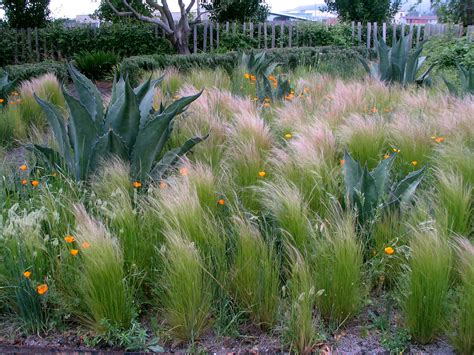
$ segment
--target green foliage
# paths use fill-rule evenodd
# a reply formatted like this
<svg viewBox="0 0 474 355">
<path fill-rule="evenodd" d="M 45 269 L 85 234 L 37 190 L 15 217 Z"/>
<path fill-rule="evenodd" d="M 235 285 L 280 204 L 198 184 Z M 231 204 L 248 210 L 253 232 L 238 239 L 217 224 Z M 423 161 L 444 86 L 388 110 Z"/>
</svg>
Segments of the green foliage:
<svg viewBox="0 0 474 355">
<path fill-rule="evenodd" d="M 408 266 L 409 270 L 407 281 L 402 291 L 404 296 L 403 307 L 406 323 L 414 339 L 423 344 L 431 342 L 441 331 L 446 319 L 446 304 L 450 283 L 451 251 L 446 241 L 435 231 L 424 230 L 415 231 L 410 244 L 411 252 Z"/>
<path fill-rule="evenodd" d="M 466 37 L 457 38 L 455 37 L 442 36 L 440 37 L 434 37 L 428 40 L 423 46 L 423 53 L 427 58 L 426 62 L 429 64 L 435 64 L 437 68 L 444 69 L 455 68 L 459 64 L 465 67 L 470 67 L 474 66 L 474 43 L 469 43 Z"/>
<path fill-rule="evenodd" d="M 297 28 L 299 36 L 299 42 L 307 44 L 311 44 L 311 46 L 352 46 L 352 42 L 351 27 L 346 24 L 338 24 L 329 26 L 316 22 L 317 23 L 309 22 L 297 22 Z"/>
<path fill-rule="evenodd" d="M 250 38 L 244 34 L 238 32 L 234 34 L 233 32 L 225 32 L 220 35 L 220 41 L 219 46 L 216 50 L 217 53 L 221 53 L 223 54 L 231 51 L 248 50 L 257 47 L 258 43 L 256 38 Z"/>
<path fill-rule="evenodd" d="M 0 100 L 2 101 L 0 104 L 0 109 L 7 105 L 8 103 L 8 97 L 9 95 L 12 91 L 16 84 L 16 80 L 11 81 L 7 72 L 0 72 Z"/>
<path fill-rule="evenodd" d="M 228 0 L 202 0 L 202 7 L 211 13 L 211 18 L 216 21 L 221 23 L 227 21 L 231 22 L 235 21 L 240 22 L 248 22 L 253 21 L 262 22 L 266 20 L 270 9 L 265 0 L 242 0 L 238 1 Z"/>
<path fill-rule="evenodd" d="M 104 21 L 123 24 L 128 24 L 131 22 L 136 21 L 134 17 L 123 17 L 117 16 L 110 6 L 108 4 L 106 0 L 101 0 L 98 8 L 94 13 L 94 15 L 101 20 Z M 128 3 L 139 13 L 146 16 L 151 16 L 153 11 L 146 3 L 141 0 L 129 0 Z M 122 0 L 112 0 L 111 3 L 117 10 L 125 12 L 129 11 L 129 8 L 125 6 Z"/>
<path fill-rule="evenodd" d="M 376 216 L 379 209 L 392 208 L 409 205 L 419 184 L 423 178 L 424 168 L 420 169 L 409 174 L 397 183 L 390 182 L 390 174 L 396 154 L 392 154 L 389 158 L 381 161 L 375 169 L 369 171 L 366 164 L 363 169 L 359 162 L 355 161 L 347 151 L 344 153 L 344 164 L 343 169 L 346 191 L 350 206 L 356 210 L 359 225 L 366 228 L 371 224 Z"/>
<path fill-rule="evenodd" d="M 78 100 L 65 91 L 63 91 L 70 114 L 67 126 L 59 110 L 51 104 L 38 98 L 38 102 L 42 107 L 52 128 L 59 147 L 59 152 L 42 145 L 27 146 L 45 160 L 50 167 L 59 166 L 68 171 L 78 180 L 83 180 L 96 170 L 101 161 L 113 155 L 130 162 L 132 178 L 142 181 L 147 180 L 150 176 L 154 179 L 160 180 L 178 160 L 204 138 L 195 137 L 185 142 L 182 147 L 163 152 L 166 143 L 171 135 L 173 119 L 191 103 L 198 98 L 200 94 L 180 99 L 167 107 L 161 106 L 159 112 L 152 109 L 154 88 L 162 79 L 153 81 L 149 80 L 133 90 L 128 81 L 122 78 L 114 84 L 111 100 L 108 109 L 104 110 L 101 97 L 96 87 L 72 66 L 69 66 L 69 71 L 78 93 Z M 151 144 L 156 144 L 153 149 L 149 148 Z M 157 164 L 156 158 L 161 158 Z"/>
<path fill-rule="evenodd" d="M 457 239 L 457 247 L 456 249 L 459 262 L 458 265 L 458 271 L 461 281 L 457 302 L 455 306 L 455 313 L 453 317 L 452 332 L 451 336 L 455 347 L 459 354 L 467 355 L 474 353 L 474 319 L 471 314 L 474 314 L 474 245 L 468 239 Z"/>
<path fill-rule="evenodd" d="M 440 21 L 444 22 L 453 23 L 457 23 L 462 22 L 465 26 L 474 25 L 473 4 L 469 4 L 469 0 L 468 1 L 458 0 L 431 0 L 432 7 L 435 9 Z"/>
<path fill-rule="evenodd" d="M 371 65 L 364 60 L 360 60 L 369 74 L 387 83 L 398 83 L 405 85 L 415 83 L 422 84 L 429 78 L 429 74 L 435 65 L 431 65 L 421 76 L 417 77 L 418 73 L 423 66 L 426 57 L 420 57 L 422 50 L 422 46 L 417 47 L 413 52 L 410 51 L 409 40 L 409 36 L 399 37 L 399 39 L 390 49 L 382 39 L 377 42 L 377 49 L 379 61 L 376 65 Z"/>
<path fill-rule="evenodd" d="M 316 255 L 314 259 L 315 283 L 317 288 L 321 294 L 317 299 L 317 305 L 321 312 L 322 316 L 330 321 L 331 325 L 338 327 L 355 315 L 359 308 L 361 303 L 363 294 L 362 283 L 362 268 L 363 262 L 362 249 L 357 239 L 354 223 L 351 215 L 343 216 L 338 216 L 339 213 L 335 213 L 333 225 L 326 229 L 323 234 L 323 238 L 317 242 L 316 251 Z"/>
<path fill-rule="evenodd" d="M 460 87 L 456 87 L 455 85 L 443 77 L 443 79 L 451 94 L 458 96 L 463 97 L 467 95 L 474 95 L 474 66 L 467 68 L 463 67 L 462 65 L 458 65 L 458 70 L 460 81 Z"/>
<path fill-rule="evenodd" d="M 392 19 L 394 15 L 398 12 L 402 4 L 402 0 L 373 0 L 369 2 L 362 0 L 324 0 L 327 6 L 329 11 L 336 12 L 343 21 L 352 21 L 375 22 L 381 23 L 388 20 Z"/>
<path fill-rule="evenodd" d="M 75 55 L 74 60 L 77 67 L 85 76 L 92 80 L 104 79 L 108 76 L 110 76 L 115 66 L 117 66 L 121 58 L 116 54 L 112 52 L 108 52 L 100 50 L 97 50 L 92 52 L 82 52 Z"/>
<path fill-rule="evenodd" d="M 63 62 L 49 61 L 44 61 L 44 62 L 32 64 L 12 65 L 6 66 L 5 70 L 13 80 L 15 80 L 19 82 L 31 79 L 45 74 L 50 73 L 54 74 L 59 81 L 67 80 L 68 76 L 67 66 Z"/>
<path fill-rule="evenodd" d="M 48 20 L 50 13 L 49 6 L 50 0 L 2 0 L 1 4 L 5 13 L 7 19 L 10 26 L 14 28 L 33 28 L 37 27 L 40 28 L 45 26 Z"/>
</svg>

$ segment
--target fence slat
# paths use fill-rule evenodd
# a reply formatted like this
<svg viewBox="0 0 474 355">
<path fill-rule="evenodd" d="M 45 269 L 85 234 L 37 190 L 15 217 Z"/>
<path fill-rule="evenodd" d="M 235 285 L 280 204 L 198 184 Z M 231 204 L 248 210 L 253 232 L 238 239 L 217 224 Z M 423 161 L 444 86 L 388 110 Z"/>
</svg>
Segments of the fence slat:
<svg viewBox="0 0 474 355">
<path fill-rule="evenodd" d="M 219 48 L 220 46 L 220 25 L 218 21 L 216 24 L 216 48 Z"/>
<path fill-rule="evenodd" d="M 213 22 L 210 22 L 209 27 L 209 43 L 210 51 L 214 50 L 213 49 Z"/>
<path fill-rule="evenodd" d="M 387 26 L 385 22 L 382 25 L 382 37 L 384 42 L 386 42 L 387 38 Z"/>
<path fill-rule="evenodd" d="M 264 22 L 264 48 L 267 49 L 267 22 Z"/>
<path fill-rule="evenodd" d="M 249 26 L 250 36 L 252 39 L 254 36 L 254 26 L 253 22 L 250 22 Z"/>
<path fill-rule="evenodd" d="M 413 30 L 414 32 L 413 24 L 410 24 L 409 35 L 409 47 L 412 48 L 413 40 Z"/>
<path fill-rule="evenodd" d="M 271 48 L 274 49 L 275 47 L 275 22 L 272 22 L 272 33 Z"/>
<path fill-rule="evenodd" d="M 194 25 L 193 28 L 193 53 L 196 54 L 197 52 L 197 25 Z"/>
<path fill-rule="evenodd" d="M 225 27 L 225 32 L 228 33 L 229 33 L 229 25 L 230 25 L 228 21 L 227 20 Z"/>
<path fill-rule="evenodd" d="M 289 35 L 288 33 L 289 38 L 288 45 L 289 48 L 292 48 L 292 26 L 293 28 L 291 21 L 288 27 Z"/>
<path fill-rule="evenodd" d="M 376 48 L 378 39 L 378 26 L 377 22 L 374 22 L 373 27 L 373 43 L 374 43 L 373 47 Z"/>
<path fill-rule="evenodd" d="M 258 40 L 258 47 L 260 50 L 261 46 L 261 37 L 262 29 L 262 25 L 260 22 L 258 25 L 258 34 L 257 32 Z"/>
<path fill-rule="evenodd" d="M 352 45 L 354 43 L 355 35 L 355 23 L 353 20 L 351 23 L 351 41 Z"/>
<path fill-rule="evenodd" d="M 419 25 L 417 25 L 416 41 L 416 46 L 418 46 L 420 42 L 421 30 L 421 26 Z"/>
<path fill-rule="evenodd" d="M 284 35 L 285 29 L 284 22 L 281 22 L 280 29 L 280 47 L 283 48 L 284 46 Z"/>
<path fill-rule="evenodd" d="M 358 28 L 358 44 L 360 45 L 362 41 L 362 26 L 361 22 L 358 22 L 357 26 Z"/>
<path fill-rule="evenodd" d="M 40 60 L 40 52 L 39 41 L 39 37 L 38 28 L 35 28 L 35 43 L 36 61 L 39 62 Z"/>
<path fill-rule="evenodd" d="M 371 23 L 367 23 L 367 48 L 370 49 L 371 47 L 371 31 L 372 33 L 371 28 Z"/>
<path fill-rule="evenodd" d="M 206 23 L 208 22 L 204 23 L 204 27 L 203 42 L 203 52 L 206 52 L 207 50 L 207 37 L 208 27 L 208 23 Z"/>
</svg>

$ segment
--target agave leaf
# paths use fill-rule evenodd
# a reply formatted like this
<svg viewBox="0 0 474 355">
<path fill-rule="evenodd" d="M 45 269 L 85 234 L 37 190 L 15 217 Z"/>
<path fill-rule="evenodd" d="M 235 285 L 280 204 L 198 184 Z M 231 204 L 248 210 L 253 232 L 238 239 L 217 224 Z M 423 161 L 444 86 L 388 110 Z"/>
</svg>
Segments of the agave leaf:
<svg viewBox="0 0 474 355">
<path fill-rule="evenodd" d="M 135 143 L 139 129 L 140 121 L 140 113 L 137 99 L 127 79 L 125 82 L 125 91 L 123 96 L 117 98 L 116 102 L 111 106 L 107 113 L 102 133 L 103 134 L 110 129 L 113 129 L 124 141 L 127 147 L 131 148 Z"/>
<path fill-rule="evenodd" d="M 156 159 L 160 154 L 170 135 L 170 131 L 169 126 L 171 122 L 175 117 L 180 107 L 175 107 L 173 111 L 169 111 L 167 108 L 159 115 L 148 121 L 139 131 L 131 156 L 131 169 L 132 175 L 140 180 L 145 180 L 147 175 L 150 171 Z"/>
<path fill-rule="evenodd" d="M 194 137 L 188 140 L 179 148 L 173 149 L 167 152 L 160 160 L 152 170 L 151 175 L 152 179 L 156 181 L 162 180 L 167 172 L 188 152 L 197 144 L 205 140 L 209 137 L 209 133 L 208 135 L 201 137 Z"/>
<path fill-rule="evenodd" d="M 101 162 L 110 157 L 115 156 L 125 161 L 128 161 L 128 149 L 125 143 L 113 130 L 109 130 L 109 131 L 98 139 L 93 149 L 93 150 L 89 165 L 91 167 L 89 172 L 93 172 L 97 169 Z"/>
<path fill-rule="evenodd" d="M 166 111 L 169 112 L 173 112 L 176 108 L 177 110 L 177 115 L 178 115 L 184 112 L 189 105 L 194 101 L 200 97 L 203 92 L 203 90 L 200 91 L 200 92 L 194 95 L 180 98 L 181 99 L 176 100 L 171 104 L 169 106 L 165 107 L 161 104 L 160 109 L 157 114 L 153 115 L 151 115 L 145 123 L 140 126 L 142 127 L 147 123 L 149 123 L 147 121 L 153 120 L 156 116 Z"/>
<path fill-rule="evenodd" d="M 359 163 L 353 159 L 349 153 L 345 150 L 344 156 L 344 160 L 343 171 L 346 189 L 346 192 L 348 195 L 350 203 L 353 204 L 354 200 L 355 191 L 360 189 L 360 185 L 362 174 L 362 169 Z"/>
<path fill-rule="evenodd" d="M 68 64 L 68 70 L 71 77 L 73 81 L 79 97 L 79 100 L 89 113 L 92 119 L 96 122 L 102 122 L 104 115 L 104 109 L 102 99 L 100 94 L 96 86 L 85 76 L 78 71 L 72 64 Z"/>
<path fill-rule="evenodd" d="M 372 74 L 372 71 L 369 64 L 364 58 L 360 57 L 358 57 L 359 60 L 363 66 L 366 71 L 369 75 Z"/>
<path fill-rule="evenodd" d="M 388 183 L 390 178 L 390 171 L 393 165 L 394 160 L 397 154 L 392 154 L 389 158 L 382 160 L 375 169 L 371 172 L 371 176 L 373 177 L 375 184 L 378 196 L 381 197 L 384 195 Z"/>
<path fill-rule="evenodd" d="M 449 81 L 443 76 L 442 77 L 442 78 L 446 85 L 449 91 L 452 95 L 458 96 L 459 94 L 459 93 L 455 85 Z"/>
<path fill-rule="evenodd" d="M 60 154 L 65 160 L 68 165 L 68 167 L 72 172 L 74 164 L 73 160 L 70 149 L 71 149 L 68 136 L 66 130 L 65 122 L 62 113 L 52 104 L 48 102 L 44 101 L 35 94 L 34 93 L 34 97 L 46 115 L 47 120 L 53 131 L 54 136 L 56 140 L 60 150 Z"/>
<path fill-rule="evenodd" d="M 89 167 L 89 163 L 93 148 L 97 142 L 99 132 L 97 127 L 86 108 L 76 99 L 63 90 L 64 97 L 69 108 L 70 112 L 68 123 L 68 134 L 70 142 L 74 152 L 74 173 L 77 180 L 82 180 L 86 177 Z"/>
<path fill-rule="evenodd" d="M 394 204 L 406 204 L 410 201 L 413 196 L 417 186 L 418 186 L 422 179 L 424 174 L 425 168 L 422 168 L 409 174 L 395 186 L 388 203 L 389 205 Z"/>
<path fill-rule="evenodd" d="M 139 104 L 140 116 L 140 124 L 143 125 L 151 114 L 153 110 L 153 103 L 155 91 L 156 86 L 163 81 L 164 75 L 159 78 L 151 81 L 151 76 L 147 81 L 138 87 L 134 89 L 134 92 L 137 97 L 137 100 Z"/>
<path fill-rule="evenodd" d="M 363 170 L 363 171 L 360 183 L 360 191 L 363 196 L 363 207 L 362 211 L 364 219 L 371 218 L 374 214 L 374 212 L 379 200 L 379 194 L 378 196 L 377 186 L 374 179 L 371 175 L 366 165 Z"/>
<path fill-rule="evenodd" d="M 416 77 L 416 75 L 419 69 L 419 57 L 423 49 L 423 47 L 422 46 L 418 46 L 408 57 L 405 72 L 403 84 L 414 82 Z"/>
<path fill-rule="evenodd" d="M 383 41 L 378 41 L 377 47 L 378 45 L 379 64 L 380 80 L 381 80 L 385 82 L 389 82 L 391 81 L 392 73 L 392 68 L 390 64 L 390 51 L 388 47 L 384 41 L 382 40 Z"/>
<path fill-rule="evenodd" d="M 120 97 L 124 96 L 125 92 L 125 81 L 122 75 L 120 75 L 118 82 L 116 79 L 116 75 L 114 78 L 114 82 L 112 88 L 112 92 L 110 101 L 109 105 L 109 109 L 118 99 Z"/>
</svg>

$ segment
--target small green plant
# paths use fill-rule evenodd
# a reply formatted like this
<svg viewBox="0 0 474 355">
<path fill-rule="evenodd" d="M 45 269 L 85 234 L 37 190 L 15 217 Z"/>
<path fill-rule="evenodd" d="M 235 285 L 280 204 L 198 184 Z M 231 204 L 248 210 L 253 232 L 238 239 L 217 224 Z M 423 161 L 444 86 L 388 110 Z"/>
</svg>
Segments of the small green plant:
<svg viewBox="0 0 474 355">
<path fill-rule="evenodd" d="M 9 95 L 12 91 L 16 84 L 16 80 L 10 81 L 8 77 L 8 73 L 4 72 L 0 72 L 0 109 L 8 103 L 8 97 Z"/>
<path fill-rule="evenodd" d="M 434 66 L 432 64 L 421 76 L 417 77 L 418 73 L 423 66 L 426 57 L 420 57 L 423 47 L 419 46 L 412 53 L 410 49 L 409 35 L 400 37 L 390 49 L 384 40 L 377 40 L 377 48 L 379 63 L 371 65 L 365 60 L 360 58 L 361 62 L 366 70 L 368 74 L 390 84 L 395 83 L 406 85 L 415 83 L 422 84 L 428 80 L 430 73 Z"/>
<path fill-rule="evenodd" d="M 85 180 L 96 170 L 102 161 L 113 155 L 131 163 L 131 175 L 134 180 L 145 181 L 149 178 L 160 180 L 179 160 L 184 155 L 206 137 L 196 137 L 188 140 L 179 148 L 163 152 L 171 134 L 175 117 L 179 114 L 191 103 L 199 97 L 201 93 L 180 99 L 166 107 L 162 104 L 157 112 L 153 108 L 154 88 L 162 79 L 152 81 L 150 79 L 133 90 L 128 81 L 122 78 L 114 84 L 109 106 L 105 111 L 99 92 L 92 82 L 70 65 L 69 70 L 79 96 L 78 100 L 63 90 L 70 115 L 66 124 L 60 111 L 53 105 L 37 97 L 37 101 L 41 105 L 52 128 L 60 151 L 56 151 L 49 147 L 38 145 L 28 145 L 27 147 L 39 155 L 51 168 L 62 167 L 73 174 L 76 180 Z"/>
<path fill-rule="evenodd" d="M 119 64 L 120 60 L 120 56 L 114 53 L 100 50 L 97 50 L 89 52 L 83 52 L 79 53 L 74 56 L 74 60 L 78 69 L 87 77 L 92 80 L 96 80 L 103 79 L 107 76 L 111 74 L 115 66 Z"/>
<path fill-rule="evenodd" d="M 459 64 L 457 64 L 460 82 L 460 86 L 458 87 L 453 83 L 449 81 L 443 77 L 443 79 L 450 93 L 456 96 L 463 97 L 467 95 L 474 95 L 474 66 L 469 67 L 467 68 Z"/>
<path fill-rule="evenodd" d="M 439 333 L 446 319 L 446 310 L 447 298 L 450 285 L 451 251 L 447 242 L 436 230 L 415 231 L 410 244 L 411 253 L 408 265 L 408 277 L 403 291 L 404 297 L 402 304 L 406 323 L 414 339 L 423 344 L 431 342 Z"/>
</svg>

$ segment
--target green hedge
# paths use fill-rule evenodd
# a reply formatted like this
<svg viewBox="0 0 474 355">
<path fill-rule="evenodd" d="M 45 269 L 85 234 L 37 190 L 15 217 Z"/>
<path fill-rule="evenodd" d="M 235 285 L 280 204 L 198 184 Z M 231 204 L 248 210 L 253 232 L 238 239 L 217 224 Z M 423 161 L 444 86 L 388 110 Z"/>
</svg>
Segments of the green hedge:
<svg viewBox="0 0 474 355">
<path fill-rule="evenodd" d="M 188 70 L 196 67 L 207 68 L 221 67 L 230 72 L 238 64 L 241 54 L 238 52 L 230 52 L 223 54 L 195 54 L 182 56 L 176 55 L 159 55 L 137 56 L 124 59 L 121 65 L 121 69 L 122 73 L 127 73 L 132 81 L 136 82 L 143 72 L 167 67 L 171 66 L 181 70 Z M 336 60 L 346 62 L 349 60 L 354 60 L 359 56 L 369 57 L 371 59 L 375 58 L 375 52 L 362 47 L 351 48 L 330 46 L 314 47 L 290 48 L 267 50 L 267 55 L 287 68 L 292 69 L 299 65 L 317 65 L 318 62 Z"/>
<path fill-rule="evenodd" d="M 84 27 L 66 28 L 62 23 L 53 23 L 44 28 L 38 30 L 38 41 L 42 60 L 44 52 L 44 44 L 46 43 L 49 57 L 52 52 L 57 60 L 60 52 L 62 58 L 70 59 L 79 52 L 100 50 L 113 52 L 123 57 L 158 53 L 171 54 L 175 52 L 170 42 L 161 36 L 161 32 L 157 34 L 153 25 L 149 24 L 133 23 L 124 25 L 120 24 L 103 25 L 99 28 Z M 17 59 L 19 63 L 36 62 L 35 41 L 35 32 L 31 33 L 33 51 L 28 51 L 27 36 L 26 31 L 15 36 L 15 30 L 0 24 L 0 66 L 14 63 L 15 40 L 18 44 Z"/>
<path fill-rule="evenodd" d="M 26 80 L 36 77 L 40 76 L 47 73 L 53 73 L 60 81 L 67 80 L 68 76 L 67 68 L 65 63 L 53 61 L 46 61 L 44 62 L 31 64 L 13 65 L 7 66 L 3 69 L 9 74 L 9 78 L 12 80 L 16 79 L 20 82 Z"/>
</svg>

